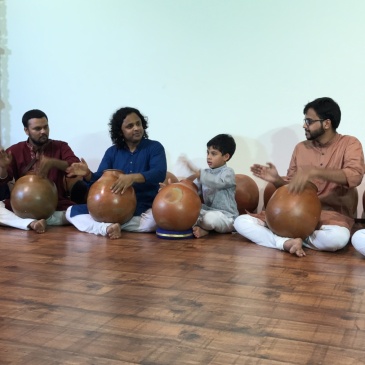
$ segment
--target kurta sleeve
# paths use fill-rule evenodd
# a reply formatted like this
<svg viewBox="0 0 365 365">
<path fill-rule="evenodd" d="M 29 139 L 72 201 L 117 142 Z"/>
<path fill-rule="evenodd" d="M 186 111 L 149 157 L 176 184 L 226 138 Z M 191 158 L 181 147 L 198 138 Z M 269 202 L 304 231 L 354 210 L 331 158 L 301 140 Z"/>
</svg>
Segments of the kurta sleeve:
<svg viewBox="0 0 365 365">
<path fill-rule="evenodd" d="M 12 160 L 10 164 L 7 169 L 8 176 L 6 180 L 9 181 L 13 180 L 13 178 L 16 180 L 23 175 L 19 170 L 18 166 L 21 166 L 22 162 L 24 165 L 27 161 L 25 159 L 24 153 L 22 153 L 22 147 L 23 147 L 20 143 L 10 147 L 5 151 L 10 152 L 12 156 Z M 2 180 L 3 181 L 6 179 Z"/>
<path fill-rule="evenodd" d="M 80 162 L 79 158 L 75 155 L 73 151 L 70 147 L 67 142 L 62 142 L 60 146 L 60 155 L 61 153 L 60 159 L 67 162 L 69 166 L 73 163 L 75 163 Z"/>
<path fill-rule="evenodd" d="M 166 177 L 167 165 L 166 156 L 164 148 L 160 142 L 154 141 L 153 145 L 150 146 L 149 155 L 149 163 L 148 170 L 139 172 L 144 176 L 146 182 L 153 184 L 157 184 L 164 181 Z"/>
<path fill-rule="evenodd" d="M 343 162 L 343 170 L 346 176 L 348 184 L 350 188 L 358 186 L 362 181 L 364 173 L 364 156 L 362 146 L 359 140 L 354 137 L 350 137 L 347 147 L 346 146 Z"/>
</svg>

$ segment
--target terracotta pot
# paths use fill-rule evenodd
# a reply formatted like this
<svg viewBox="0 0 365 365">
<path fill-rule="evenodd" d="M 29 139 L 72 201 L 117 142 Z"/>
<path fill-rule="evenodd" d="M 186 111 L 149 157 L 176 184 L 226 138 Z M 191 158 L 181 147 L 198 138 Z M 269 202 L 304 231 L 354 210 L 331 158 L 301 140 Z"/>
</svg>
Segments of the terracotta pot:
<svg viewBox="0 0 365 365">
<path fill-rule="evenodd" d="M 300 238 L 304 239 L 310 235 L 315 229 L 319 221 L 321 212 L 321 203 L 317 195 L 317 187 L 309 181 L 302 192 L 297 194 L 289 193 L 286 185 L 279 188 L 274 192 L 266 207 L 266 222 L 270 229 L 276 234 L 283 237 L 296 238 Z"/>
<path fill-rule="evenodd" d="M 170 179 L 172 184 L 173 183 L 174 183 L 179 181 L 177 177 L 173 174 L 171 172 L 167 171 L 165 180 L 164 180 L 163 184 L 167 185 L 168 183 L 168 179 Z"/>
<path fill-rule="evenodd" d="M 259 190 L 257 185 L 255 181 L 250 177 L 246 175 L 242 174 L 236 174 L 236 192 L 235 199 L 237 204 L 237 208 L 240 214 L 246 214 L 246 211 L 250 212 L 254 212 L 257 208 L 259 201 Z"/>
<path fill-rule="evenodd" d="M 178 182 L 181 184 L 182 184 L 187 187 L 191 189 L 196 193 L 198 194 L 198 188 L 196 184 L 191 180 L 185 179 L 183 179 Z"/>
<path fill-rule="evenodd" d="M 276 190 L 276 189 L 275 185 L 269 182 L 268 182 L 265 187 L 263 195 L 263 204 L 265 209 L 266 207 L 268 202 L 273 194 Z M 281 176 L 283 179 L 287 177 L 285 176 Z"/>
<path fill-rule="evenodd" d="M 113 193 L 110 189 L 113 183 L 117 180 L 119 175 L 124 173 L 119 170 L 109 169 L 104 171 L 102 176 L 97 181 L 91 185 L 87 199 L 87 204 L 90 214 L 94 220 L 99 222 L 114 223 L 118 223 L 123 224 L 132 218 L 136 208 L 136 198 L 134 188 L 130 187 L 122 194 Z"/>
<path fill-rule="evenodd" d="M 18 179 L 15 183 L 11 193 L 10 202 L 12 209 L 16 215 L 22 218 L 42 219 L 46 219 L 52 215 L 56 209 L 58 201 L 58 193 L 55 184 L 47 178 L 32 174 L 28 174 Z"/>
<path fill-rule="evenodd" d="M 187 180 L 170 184 L 161 189 L 154 200 L 152 208 L 154 218 L 158 226 L 159 227 L 166 230 L 179 231 L 184 231 L 190 229 L 195 223 L 199 215 L 201 207 L 201 201 L 196 188 L 195 184 Z"/>
</svg>

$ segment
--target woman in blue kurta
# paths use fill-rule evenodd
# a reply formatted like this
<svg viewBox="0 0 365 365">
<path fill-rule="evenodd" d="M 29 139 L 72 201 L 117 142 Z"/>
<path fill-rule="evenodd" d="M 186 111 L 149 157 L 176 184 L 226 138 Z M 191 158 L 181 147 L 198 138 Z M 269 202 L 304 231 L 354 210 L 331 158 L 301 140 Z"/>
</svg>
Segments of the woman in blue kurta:
<svg viewBox="0 0 365 365">
<path fill-rule="evenodd" d="M 166 157 L 164 148 L 160 142 L 149 140 L 146 132 L 147 126 L 147 119 L 136 108 L 125 107 L 116 111 L 109 122 L 110 134 L 113 144 L 105 153 L 97 172 L 92 173 L 83 159 L 81 163 L 72 164 L 68 170 L 69 175 L 75 175 L 84 176 L 85 181 L 91 184 L 99 179 L 106 169 L 118 169 L 124 172 L 111 187 L 112 191 L 118 195 L 132 185 L 136 193 L 137 205 L 132 219 L 122 225 L 114 222 L 96 222 L 89 213 L 86 205 L 80 205 L 69 208 L 66 213 L 67 220 L 81 231 L 106 236 L 112 239 L 120 238 L 122 230 L 137 232 L 153 232 L 157 228 L 152 213 L 152 203 L 159 190 L 159 183 L 165 180 L 167 168 Z"/>
</svg>

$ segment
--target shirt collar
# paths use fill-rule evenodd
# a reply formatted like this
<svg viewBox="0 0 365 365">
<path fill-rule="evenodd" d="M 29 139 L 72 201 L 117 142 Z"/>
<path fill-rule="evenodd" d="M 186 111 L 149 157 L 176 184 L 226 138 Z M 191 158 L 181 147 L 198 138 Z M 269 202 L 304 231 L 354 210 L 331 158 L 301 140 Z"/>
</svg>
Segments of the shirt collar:
<svg viewBox="0 0 365 365">
<path fill-rule="evenodd" d="M 212 169 L 210 169 L 211 173 L 218 173 L 225 168 L 226 168 L 227 165 L 225 164 L 220 167 Z"/>
<path fill-rule="evenodd" d="M 46 149 L 49 144 L 50 144 L 51 140 L 49 138 L 48 141 L 46 143 L 39 147 L 30 143 L 28 138 L 26 142 L 27 147 L 29 148 L 31 152 L 36 153 L 38 152 L 41 153 Z"/>
</svg>

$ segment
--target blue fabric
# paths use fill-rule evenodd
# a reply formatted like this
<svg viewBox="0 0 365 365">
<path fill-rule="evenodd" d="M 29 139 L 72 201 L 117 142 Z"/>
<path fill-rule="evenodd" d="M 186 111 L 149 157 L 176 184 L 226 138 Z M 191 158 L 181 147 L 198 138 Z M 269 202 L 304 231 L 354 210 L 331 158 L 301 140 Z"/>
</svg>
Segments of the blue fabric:
<svg viewBox="0 0 365 365">
<path fill-rule="evenodd" d="M 70 216 L 73 217 L 77 215 L 84 214 L 89 214 L 89 211 L 86 204 L 82 204 L 78 205 L 73 205 L 71 208 Z"/>
<path fill-rule="evenodd" d="M 10 191 L 7 183 L 4 183 L 0 185 L 0 201 L 2 201 L 10 198 Z"/>
<path fill-rule="evenodd" d="M 147 139 L 142 139 L 137 148 L 134 152 L 124 149 L 119 149 L 114 145 L 107 149 L 96 173 L 93 173 L 90 181 L 90 185 L 102 176 L 104 170 L 109 169 L 116 169 L 121 170 L 126 174 L 141 173 L 145 179 L 145 183 L 138 183 L 132 184 L 136 194 L 137 204 L 134 216 L 138 216 L 147 210 L 152 207 L 153 201 L 159 190 L 159 183 L 164 181 L 166 177 L 167 167 L 166 157 L 164 148 L 160 142 Z"/>
</svg>

